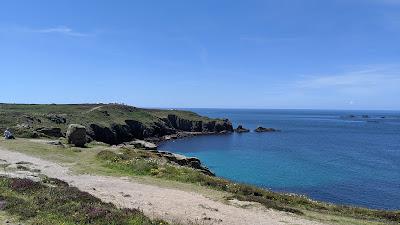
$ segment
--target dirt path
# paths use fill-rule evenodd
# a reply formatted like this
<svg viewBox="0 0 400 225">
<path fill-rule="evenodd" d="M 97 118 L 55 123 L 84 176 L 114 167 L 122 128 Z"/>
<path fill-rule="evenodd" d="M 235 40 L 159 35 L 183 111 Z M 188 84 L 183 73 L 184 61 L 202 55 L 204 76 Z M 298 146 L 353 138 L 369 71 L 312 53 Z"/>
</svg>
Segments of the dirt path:
<svg viewBox="0 0 400 225">
<path fill-rule="evenodd" d="M 91 108 L 88 112 L 87 110 L 88 113 L 99 109 L 103 107 L 104 106 L 98 106 Z"/>
<path fill-rule="evenodd" d="M 37 169 L 47 176 L 60 179 L 107 202 L 111 202 L 120 207 L 133 208 L 139 208 L 148 216 L 154 218 L 160 218 L 172 222 L 202 224 L 241 225 L 247 224 L 251 225 L 266 224 L 270 225 L 277 224 L 320 224 L 320 223 L 309 221 L 290 214 L 273 210 L 268 210 L 250 203 L 254 206 L 243 208 L 238 205 L 248 204 L 246 202 L 232 201 L 230 205 L 210 199 L 198 193 L 166 188 L 134 182 L 126 178 L 121 178 L 91 175 L 80 175 L 72 174 L 68 168 L 59 164 L 0 148 L 0 164 L 10 164 L 10 167 L 15 167 L 16 163 L 21 161 L 26 162 L 31 169 Z M 1 169 L 0 174 L 6 173 L 10 176 L 29 176 L 35 179 L 35 175 L 25 171 L 15 171 L 13 172 Z"/>
</svg>

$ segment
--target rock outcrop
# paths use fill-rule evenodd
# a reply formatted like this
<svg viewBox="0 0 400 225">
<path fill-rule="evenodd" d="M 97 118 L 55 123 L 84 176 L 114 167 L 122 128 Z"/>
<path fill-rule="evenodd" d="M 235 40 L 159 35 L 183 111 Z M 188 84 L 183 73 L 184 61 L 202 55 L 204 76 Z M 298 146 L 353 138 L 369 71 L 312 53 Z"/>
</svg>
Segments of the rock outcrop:
<svg viewBox="0 0 400 225">
<path fill-rule="evenodd" d="M 46 115 L 47 119 L 48 119 L 53 122 L 57 124 L 65 124 L 67 120 L 66 121 L 65 114 L 55 114 L 51 113 L 51 114 Z"/>
<path fill-rule="evenodd" d="M 37 132 L 45 135 L 51 137 L 64 137 L 64 135 L 61 131 L 61 128 L 50 128 L 42 127 L 44 128 L 40 128 L 36 129 Z"/>
<path fill-rule="evenodd" d="M 274 128 L 266 128 L 259 126 L 261 127 L 258 127 L 253 131 L 258 132 L 275 132 L 280 131 Z"/>
<path fill-rule="evenodd" d="M 136 148 L 148 150 L 157 150 L 157 145 L 156 145 L 153 143 L 147 141 L 141 140 L 133 140 L 135 141 L 131 141 L 123 144 L 121 145 L 128 145 L 128 146 L 130 145 Z"/>
<path fill-rule="evenodd" d="M 237 125 L 239 126 L 235 129 L 234 130 L 235 132 L 240 133 L 249 132 L 250 130 L 245 128 L 241 125 Z"/>
<path fill-rule="evenodd" d="M 169 152 L 165 151 L 154 151 L 157 155 L 166 159 L 170 162 L 172 162 L 182 166 L 190 167 L 194 169 L 199 170 L 205 174 L 211 176 L 215 176 L 215 174 L 206 167 L 202 165 L 200 160 L 198 158 L 192 157 L 187 157 L 182 155 Z"/>
<path fill-rule="evenodd" d="M 84 147 L 87 142 L 86 132 L 86 128 L 84 126 L 77 124 L 70 124 L 68 127 L 66 135 L 67 140 L 69 144 L 72 144 L 76 146 L 77 147 Z"/>
</svg>

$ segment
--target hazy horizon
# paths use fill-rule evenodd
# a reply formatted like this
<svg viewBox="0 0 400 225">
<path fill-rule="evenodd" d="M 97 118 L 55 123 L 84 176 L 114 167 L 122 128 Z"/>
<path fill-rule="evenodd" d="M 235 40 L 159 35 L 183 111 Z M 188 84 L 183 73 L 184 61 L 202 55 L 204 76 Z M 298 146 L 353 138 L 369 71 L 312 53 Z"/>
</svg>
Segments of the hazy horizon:
<svg viewBox="0 0 400 225">
<path fill-rule="evenodd" d="M 183 0 L 151 2 L 122 1 L 114 2 L 104 1 L 52 0 L 25 1 L 6 0 L 0 3 L 0 102 L 42 103 L 99 102 L 121 102 L 140 107 L 175 108 L 237 108 L 282 109 L 389 110 L 400 110 L 400 44 L 400 0 L 342 0 L 320 1 L 315 0 L 295 1 L 291 0 L 275 1 L 211 1 L 191 2 Z"/>
<path fill-rule="evenodd" d="M 48 105 L 54 104 L 61 105 L 65 105 L 88 104 L 120 104 L 127 105 L 140 108 L 157 109 L 174 109 L 179 110 L 202 109 L 216 109 L 239 110 L 314 110 L 319 111 L 317 110 L 324 111 L 361 111 L 359 112 L 366 111 L 387 111 L 400 112 L 400 109 L 344 109 L 322 108 L 243 108 L 227 107 L 223 108 L 217 107 L 172 107 L 174 106 L 167 107 L 147 106 L 143 106 L 135 105 L 119 102 L 108 102 L 110 103 L 101 102 L 93 103 L 95 102 L 61 103 L 18 103 L 4 102 L 0 102 L 0 104 L 14 104 L 19 105 L 17 104 L 26 105 L 39 105 L 43 104 Z"/>
</svg>

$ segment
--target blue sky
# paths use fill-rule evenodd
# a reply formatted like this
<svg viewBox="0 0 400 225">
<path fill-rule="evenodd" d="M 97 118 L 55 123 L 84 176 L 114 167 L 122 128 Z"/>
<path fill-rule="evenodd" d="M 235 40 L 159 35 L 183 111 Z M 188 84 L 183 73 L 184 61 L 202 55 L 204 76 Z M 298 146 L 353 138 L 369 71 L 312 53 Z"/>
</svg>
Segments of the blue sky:
<svg viewBox="0 0 400 225">
<path fill-rule="evenodd" d="M 0 4 L 0 102 L 40 103 L 120 102 L 143 107 L 208 107 L 231 108 L 304 108 L 327 109 L 400 109 L 400 0 L 292 0 L 260 1 L 202 0 L 159 1 L 45 0 L 28 1 L 14 0 L 2 0 Z"/>
</svg>

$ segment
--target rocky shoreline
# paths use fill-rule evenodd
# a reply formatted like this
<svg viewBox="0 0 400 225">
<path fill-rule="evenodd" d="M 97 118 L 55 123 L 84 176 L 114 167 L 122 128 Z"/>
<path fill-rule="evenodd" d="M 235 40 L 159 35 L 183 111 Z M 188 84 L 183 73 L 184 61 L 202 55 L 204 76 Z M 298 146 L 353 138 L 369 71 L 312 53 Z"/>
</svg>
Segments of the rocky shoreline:
<svg viewBox="0 0 400 225">
<path fill-rule="evenodd" d="M 246 133 L 251 131 L 249 129 L 245 128 L 241 125 L 238 125 L 238 127 L 229 131 L 225 130 L 220 132 L 190 132 L 180 131 L 174 134 L 166 135 L 159 137 L 153 137 L 145 138 L 142 142 L 143 146 L 136 146 L 156 153 L 160 156 L 169 159 L 170 161 L 182 166 L 187 166 L 199 170 L 205 174 L 212 176 L 215 176 L 215 173 L 201 163 L 200 159 L 193 157 L 189 157 L 171 152 L 165 151 L 161 151 L 157 150 L 160 145 L 165 142 L 180 139 L 193 137 L 197 136 L 214 135 L 219 135 L 230 134 L 234 132 L 239 133 Z M 273 128 L 258 127 L 253 131 L 257 133 L 266 132 L 279 132 L 280 130 Z M 229 122 L 231 126 L 232 126 L 229 120 L 224 120 Z M 147 146 L 151 146 L 150 148 Z"/>
<path fill-rule="evenodd" d="M 157 148 L 164 142 L 185 138 L 203 135 L 221 135 L 231 133 L 229 132 L 222 132 L 218 133 L 212 132 L 179 132 L 172 135 L 166 135 L 158 138 L 147 138 L 144 140 L 135 140 L 117 145 L 117 147 L 123 147 L 127 148 L 132 147 L 139 149 L 148 150 L 146 151 L 152 152 L 158 155 L 158 156 L 167 160 L 171 163 L 174 163 L 178 165 L 183 166 L 189 167 L 200 171 L 205 174 L 211 176 L 216 176 L 214 172 L 207 167 L 202 164 L 201 160 L 195 157 L 190 157 L 172 152 L 160 150 Z"/>
<path fill-rule="evenodd" d="M 156 144 L 156 145 L 160 145 L 164 142 L 171 141 L 179 139 L 194 137 L 199 136 L 221 135 L 224 135 L 233 133 L 233 131 L 215 132 L 192 132 L 180 131 L 174 134 L 166 135 L 165 135 L 161 137 L 152 137 L 146 138 L 143 140 Z"/>
</svg>

